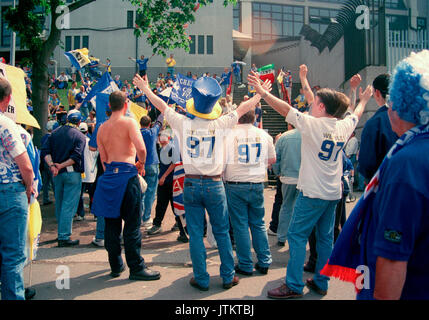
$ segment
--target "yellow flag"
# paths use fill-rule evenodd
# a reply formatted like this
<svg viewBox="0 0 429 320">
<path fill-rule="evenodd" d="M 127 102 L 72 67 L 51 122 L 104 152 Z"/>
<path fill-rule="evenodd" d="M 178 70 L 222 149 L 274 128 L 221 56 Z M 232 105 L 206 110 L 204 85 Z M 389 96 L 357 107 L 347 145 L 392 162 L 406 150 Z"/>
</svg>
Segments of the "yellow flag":
<svg viewBox="0 0 429 320">
<path fill-rule="evenodd" d="M 3 77 L 7 79 L 11 85 L 12 89 L 12 98 L 5 114 L 7 116 L 15 122 L 20 124 L 24 124 L 32 127 L 40 129 L 40 127 L 37 121 L 30 113 L 27 108 L 27 100 L 25 80 L 25 75 L 24 71 L 20 69 L 6 64 L 0 63 L 0 77 Z"/>
<path fill-rule="evenodd" d="M 42 220 L 41 211 L 38 201 L 36 199 L 29 207 L 28 231 L 28 240 L 27 245 L 29 250 L 28 255 L 29 260 L 34 260 L 38 247 L 40 236 L 42 224 Z"/>
<path fill-rule="evenodd" d="M 133 102 L 131 102 L 131 104 L 129 106 L 129 110 L 132 115 L 137 122 L 139 123 L 141 118 L 149 113 L 148 112 L 148 111 L 140 106 Z"/>
</svg>

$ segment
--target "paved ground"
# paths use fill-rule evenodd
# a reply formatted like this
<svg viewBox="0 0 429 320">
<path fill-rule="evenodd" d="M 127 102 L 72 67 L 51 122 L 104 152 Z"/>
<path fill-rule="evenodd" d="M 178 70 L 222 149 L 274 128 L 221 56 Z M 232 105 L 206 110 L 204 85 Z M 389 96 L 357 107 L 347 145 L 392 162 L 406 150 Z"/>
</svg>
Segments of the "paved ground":
<svg viewBox="0 0 429 320">
<path fill-rule="evenodd" d="M 211 248 L 206 240 L 208 271 L 211 275 L 210 290 L 203 293 L 189 285 L 189 280 L 192 276 L 192 268 L 189 252 L 189 245 L 177 241 L 178 232 L 169 231 L 174 224 L 173 214 L 170 207 L 163 222 L 163 232 L 154 236 L 148 236 L 143 229 L 142 254 L 147 264 L 152 268 L 161 272 L 161 280 L 149 282 L 129 281 L 127 269 L 119 278 L 113 279 L 108 275 L 110 271 L 105 249 L 95 247 L 90 243 L 95 234 L 95 219 L 88 213 L 85 220 L 74 222 L 72 239 L 80 239 L 80 245 L 72 248 L 58 248 L 55 240 L 57 236 L 54 209 L 54 204 L 42 208 L 43 226 L 40 246 L 37 259 L 25 271 L 26 284 L 38 290 L 35 299 L 46 300 L 56 299 L 65 300 L 77 299 L 94 300 L 139 300 L 143 299 L 160 300 L 211 300 L 226 299 L 265 300 L 267 291 L 280 285 L 284 279 L 288 257 L 288 247 L 277 247 L 277 237 L 269 236 L 273 263 L 268 274 L 264 276 L 256 273 L 252 277 L 240 276 L 240 284 L 229 290 L 222 290 L 222 281 L 219 275 L 220 260 L 216 249 Z M 304 289 L 304 299 L 313 300 L 350 300 L 355 298 L 354 286 L 332 279 L 328 295 L 323 297 Z M 265 190 L 266 212 L 265 221 L 269 224 L 275 191 L 269 187 Z M 349 213 L 355 203 L 346 204 Z M 312 277 L 307 272 L 305 278 Z M 69 281 L 64 279 L 69 275 Z"/>
</svg>

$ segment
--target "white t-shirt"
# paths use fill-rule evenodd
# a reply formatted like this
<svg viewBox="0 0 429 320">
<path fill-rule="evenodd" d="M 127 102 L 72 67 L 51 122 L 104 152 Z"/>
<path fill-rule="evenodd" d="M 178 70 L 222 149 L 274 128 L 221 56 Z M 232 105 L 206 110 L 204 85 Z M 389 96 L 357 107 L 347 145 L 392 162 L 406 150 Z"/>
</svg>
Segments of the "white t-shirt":
<svg viewBox="0 0 429 320">
<path fill-rule="evenodd" d="M 228 129 L 234 128 L 238 121 L 238 114 L 234 111 L 215 120 L 207 120 L 199 118 L 191 119 L 174 111 L 173 109 L 167 108 L 164 114 L 165 118 L 175 133 L 178 139 L 182 157 L 185 174 L 214 176 L 222 174 L 224 162 L 224 140 L 227 134 Z"/>
<path fill-rule="evenodd" d="M 0 112 L 0 183 L 5 184 L 19 182 L 23 180 L 18 166 L 14 160 L 17 157 L 26 152 L 26 148 L 23 142 L 18 126 L 10 119 Z"/>
<path fill-rule="evenodd" d="M 227 136 L 225 145 L 226 151 L 226 160 L 224 174 L 224 180 L 234 182 L 244 182 L 261 183 L 266 181 L 266 176 L 268 163 L 268 159 L 273 159 L 276 155 L 272 137 L 262 129 L 257 128 L 251 124 L 239 124 Z"/>
<path fill-rule="evenodd" d="M 83 183 L 94 183 L 96 178 L 97 172 L 97 166 L 96 164 L 98 155 L 98 151 L 93 151 L 89 150 L 89 143 L 90 139 L 86 136 L 86 143 L 84 151 L 84 177 L 82 180 Z"/>
<path fill-rule="evenodd" d="M 285 120 L 290 123 L 301 132 L 302 137 L 301 154 L 301 164 L 297 188 L 302 191 L 304 196 L 312 198 L 317 198 L 325 200 L 336 200 L 341 199 L 342 195 L 341 187 L 342 165 L 342 151 L 358 123 L 359 119 L 356 115 L 347 116 L 344 120 L 338 120 L 334 118 L 315 118 L 291 108 Z"/>
<path fill-rule="evenodd" d="M 350 158 L 352 155 L 356 155 L 358 151 L 359 145 L 359 143 L 356 137 L 352 137 L 348 142 L 345 149 L 346 156 Z"/>
</svg>

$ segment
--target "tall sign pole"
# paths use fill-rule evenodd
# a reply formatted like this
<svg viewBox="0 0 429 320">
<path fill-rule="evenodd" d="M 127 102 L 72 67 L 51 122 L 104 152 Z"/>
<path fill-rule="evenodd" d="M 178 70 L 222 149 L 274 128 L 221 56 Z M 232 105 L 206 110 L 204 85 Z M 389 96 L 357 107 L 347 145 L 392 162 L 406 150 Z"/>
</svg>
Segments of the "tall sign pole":
<svg viewBox="0 0 429 320">
<path fill-rule="evenodd" d="M 10 46 L 11 44 L 10 51 L 10 65 L 15 66 L 15 60 L 16 42 L 16 33 L 14 32 L 12 32 L 11 37 L 11 41 Z M 13 8 L 16 8 L 16 0 L 13 0 Z"/>
</svg>

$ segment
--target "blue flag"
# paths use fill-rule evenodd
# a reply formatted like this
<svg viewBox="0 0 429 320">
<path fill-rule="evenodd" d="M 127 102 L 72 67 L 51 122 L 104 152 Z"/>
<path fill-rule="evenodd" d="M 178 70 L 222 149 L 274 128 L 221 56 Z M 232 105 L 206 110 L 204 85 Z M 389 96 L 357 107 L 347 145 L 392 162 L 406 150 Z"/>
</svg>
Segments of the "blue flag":
<svg viewBox="0 0 429 320">
<path fill-rule="evenodd" d="M 94 98 L 96 99 L 97 94 L 102 93 L 109 94 L 120 89 L 118 87 L 108 72 L 105 72 L 104 74 L 95 85 L 92 89 L 87 95 L 84 100 L 84 102 L 88 102 L 89 101 L 93 102 L 93 105 L 96 105 L 96 100 L 95 102 Z"/>
<path fill-rule="evenodd" d="M 186 108 L 186 101 L 192 98 L 192 87 L 195 80 L 191 78 L 186 77 L 180 74 L 177 74 L 177 79 L 173 86 L 173 89 L 172 89 L 170 98 L 179 105 L 184 108 Z"/>
<path fill-rule="evenodd" d="M 67 58 L 70 62 L 77 70 L 81 70 L 82 68 L 90 63 L 89 54 L 89 52 L 87 48 L 81 48 L 83 49 L 78 49 L 67 52 L 64 53 Z"/>
</svg>

